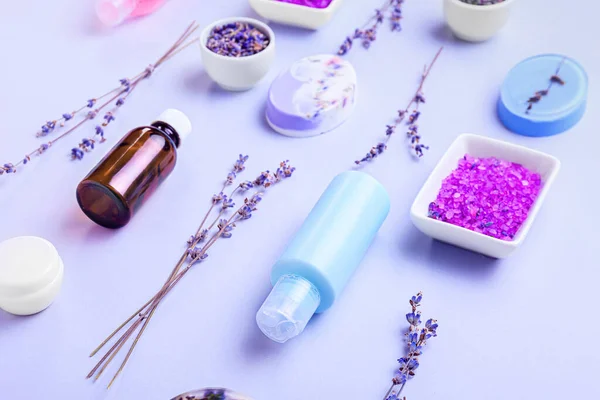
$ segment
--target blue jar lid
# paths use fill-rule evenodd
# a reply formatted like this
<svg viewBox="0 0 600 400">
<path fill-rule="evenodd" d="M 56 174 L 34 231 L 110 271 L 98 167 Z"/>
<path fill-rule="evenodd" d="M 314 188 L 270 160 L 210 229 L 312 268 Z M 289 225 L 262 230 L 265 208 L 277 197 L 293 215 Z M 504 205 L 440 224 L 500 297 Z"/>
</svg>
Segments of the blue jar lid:
<svg viewBox="0 0 600 400">
<path fill-rule="evenodd" d="M 498 107 L 498 115 L 503 124 L 512 131 L 521 135 L 538 137 L 549 136 L 564 132 L 577 124 L 584 114 L 586 106 L 588 81 L 587 74 L 580 64 L 572 59 L 561 55 L 551 54 L 546 54 L 529 58 L 516 65 L 508 74 L 502 86 Z"/>
</svg>

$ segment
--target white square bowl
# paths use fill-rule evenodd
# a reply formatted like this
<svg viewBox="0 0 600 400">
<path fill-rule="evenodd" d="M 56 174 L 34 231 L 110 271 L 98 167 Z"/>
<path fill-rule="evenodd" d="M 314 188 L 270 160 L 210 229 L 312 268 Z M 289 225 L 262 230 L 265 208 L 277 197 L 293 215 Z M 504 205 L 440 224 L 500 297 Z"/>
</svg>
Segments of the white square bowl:
<svg viewBox="0 0 600 400">
<path fill-rule="evenodd" d="M 462 134 L 453 142 L 431 174 L 417 196 L 411 208 L 411 218 L 415 226 L 421 231 L 432 238 L 445 242 L 495 258 L 506 258 L 522 244 L 544 200 L 552 185 L 560 168 L 560 161 L 552 156 L 524 147 L 473 134 Z M 532 171 L 540 174 L 543 186 L 525 221 L 512 241 L 498 239 L 445 222 L 434 219 L 428 217 L 429 204 L 435 200 L 444 180 L 458 166 L 458 162 L 466 153 L 474 157 L 493 157 L 520 164 Z"/>
<path fill-rule="evenodd" d="M 282 2 L 275 0 L 249 0 L 250 5 L 259 15 L 268 20 L 284 24 L 306 28 L 315 30 L 326 24 L 341 5 L 344 0 L 333 0 L 328 7 L 322 9 Z"/>
</svg>

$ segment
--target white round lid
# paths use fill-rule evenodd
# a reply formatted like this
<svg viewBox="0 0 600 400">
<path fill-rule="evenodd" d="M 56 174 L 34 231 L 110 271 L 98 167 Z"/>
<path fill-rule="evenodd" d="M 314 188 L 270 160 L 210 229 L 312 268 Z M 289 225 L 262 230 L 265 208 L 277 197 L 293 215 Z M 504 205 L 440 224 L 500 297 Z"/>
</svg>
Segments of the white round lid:
<svg viewBox="0 0 600 400">
<path fill-rule="evenodd" d="M 187 136 L 191 133 L 192 129 L 192 124 L 188 117 L 182 112 L 176 109 L 167 109 L 159 116 L 157 120 L 164 122 L 170 125 L 176 131 L 179 136 L 180 142 L 183 142 Z"/>
<path fill-rule="evenodd" d="M 35 292 L 43 288 L 53 281 L 60 271 L 60 257 L 55 247 L 48 241 L 40 237 L 28 236 L 23 236 L 6 240 L 0 243 L 0 297 L 20 296 Z"/>
</svg>

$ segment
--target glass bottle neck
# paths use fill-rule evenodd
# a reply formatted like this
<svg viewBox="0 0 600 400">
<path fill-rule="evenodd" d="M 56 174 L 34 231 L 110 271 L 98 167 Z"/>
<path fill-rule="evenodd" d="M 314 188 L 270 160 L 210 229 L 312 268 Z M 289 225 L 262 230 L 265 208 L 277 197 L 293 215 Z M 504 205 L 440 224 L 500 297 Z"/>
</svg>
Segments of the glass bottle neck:
<svg viewBox="0 0 600 400">
<path fill-rule="evenodd" d="M 179 148 L 181 142 L 180 137 L 176 130 L 170 125 L 162 121 L 156 121 L 149 125 L 155 128 L 156 128 L 165 134 L 172 140 L 175 145 L 176 148 Z"/>
</svg>

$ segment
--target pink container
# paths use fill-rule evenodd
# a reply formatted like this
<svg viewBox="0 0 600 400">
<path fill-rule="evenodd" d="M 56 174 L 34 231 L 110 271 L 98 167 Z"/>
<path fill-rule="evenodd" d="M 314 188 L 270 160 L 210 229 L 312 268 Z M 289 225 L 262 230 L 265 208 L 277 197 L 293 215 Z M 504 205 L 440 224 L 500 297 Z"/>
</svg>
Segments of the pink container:
<svg viewBox="0 0 600 400">
<path fill-rule="evenodd" d="M 143 16 L 152 13 L 162 6 L 167 0 L 98 0 L 96 4 L 96 13 L 101 22 L 108 26 L 114 26 L 118 25 L 127 19 Z"/>
</svg>

